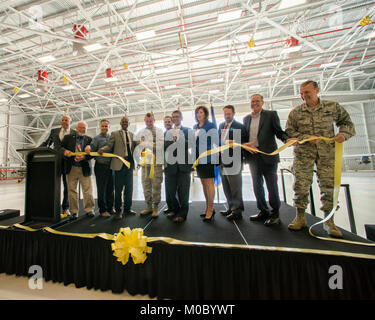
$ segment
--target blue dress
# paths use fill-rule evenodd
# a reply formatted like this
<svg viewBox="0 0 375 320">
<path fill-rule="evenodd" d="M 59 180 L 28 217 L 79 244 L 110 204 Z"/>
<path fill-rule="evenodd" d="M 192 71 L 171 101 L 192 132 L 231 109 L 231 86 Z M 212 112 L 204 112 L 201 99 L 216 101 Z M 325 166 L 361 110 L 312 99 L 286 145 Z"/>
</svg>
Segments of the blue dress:
<svg viewBox="0 0 375 320">
<path fill-rule="evenodd" d="M 198 124 L 194 125 L 196 144 L 196 160 L 200 154 L 215 147 L 219 145 L 219 138 L 217 129 L 215 125 L 207 120 L 201 128 L 198 127 Z M 199 178 L 215 178 L 215 172 L 214 165 L 218 163 L 218 154 L 214 154 L 200 159 L 197 168 L 196 166 L 197 173 Z"/>
</svg>

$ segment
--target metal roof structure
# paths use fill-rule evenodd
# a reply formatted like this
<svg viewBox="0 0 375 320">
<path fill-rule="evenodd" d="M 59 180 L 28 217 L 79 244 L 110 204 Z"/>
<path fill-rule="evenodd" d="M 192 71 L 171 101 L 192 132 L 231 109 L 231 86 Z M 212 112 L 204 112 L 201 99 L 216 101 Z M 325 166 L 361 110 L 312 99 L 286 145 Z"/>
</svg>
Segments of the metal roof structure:
<svg viewBox="0 0 375 320">
<path fill-rule="evenodd" d="M 21 113 L 25 116 L 25 123 L 17 128 L 24 136 L 26 144 L 36 145 L 51 127 L 59 125 L 61 115 L 68 112 L 74 121 L 119 117 L 125 113 L 137 117 L 151 110 L 156 114 L 164 114 L 178 108 L 189 111 L 199 104 L 221 106 L 232 104 L 241 110 L 248 110 L 250 95 L 256 92 L 262 94 L 270 107 L 276 110 L 287 110 L 301 102 L 299 95 L 299 83 L 311 78 L 319 83 L 322 96 L 346 103 L 367 103 L 375 100 L 375 35 L 374 22 L 375 2 L 365 0 L 263 0 L 59 0 L 7 0 L 0 3 L 0 105 L 6 114 Z M 16 113 L 11 106 L 18 106 Z"/>
</svg>

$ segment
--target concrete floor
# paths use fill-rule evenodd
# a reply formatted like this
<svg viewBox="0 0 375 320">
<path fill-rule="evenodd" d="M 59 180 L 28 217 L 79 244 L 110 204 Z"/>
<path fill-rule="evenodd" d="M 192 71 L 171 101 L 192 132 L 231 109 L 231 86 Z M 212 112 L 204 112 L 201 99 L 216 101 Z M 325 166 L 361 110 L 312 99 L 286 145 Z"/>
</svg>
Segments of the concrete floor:
<svg viewBox="0 0 375 320">
<path fill-rule="evenodd" d="M 132 296 L 125 292 L 121 294 L 114 294 L 108 291 L 104 292 L 82 288 L 78 289 L 73 285 L 64 286 L 63 284 L 48 282 L 44 282 L 42 291 L 37 289 L 33 290 L 29 288 L 29 279 L 25 277 L 19 277 L 12 275 L 0 274 L 0 300 L 15 300 L 13 299 L 21 300 L 25 299 L 29 300 L 62 299 L 74 300 L 79 299 L 100 300 L 117 299 L 115 300 L 134 299 L 149 299 L 149 296 Z M 356 172 L 354 173 L 344 173 L 342 177 L 342 184 L 349 184 L 354 212 L 354 216 L 358 235 L 365 237 L 364 224 L 375 224 L 375 215 L 373 209 L 375 206 L 375 172 Z M 15 181 L 0 181 L 0 197 L 1 209 L 20 209 L 22 216 L 24 213 L 24 194 L 25 182 L 19 183 Z M 350 231 L 350 227 L 347 210 L 344 189 L 341 188 L 339 200 L 340 204 L 340 208 L 335 216 L 335 221 L 338 226 Z M 254 201 L 251 179 L 247 168 L 244 172 L 243 183 L 243 194 L 244 200 Z M 204 200 L 201 184 L 197 177 L 192 184 L 190 198 L 196 200 Z M 286 197 L 288 204 L 292 205 L 293 191 L 292 192 L 293 178 L 290 174 L 285 174 Z M 140 200 L 144 199 L 142 188 L 140 181 L 140 175 L 134 175 L 134 194 L 133 199 Z M 314 181 L 313 190 L 317 215 L 321 217 L 322 213 L 319 210 L 320 203 L 319 198 L 319 189 L 316 181 Z M 225 198 L 221 187 L 218 194 L 221 201 Z M 281 184 L 281 180 L 279 176 L 279 183 L 281 199 L 283 200 Z M 163 187 L 162 199 L 165 199 Z M 254 213 L 245 213 L 246 217 Z M 96 195 L 96 189 L 94 186 L 94 195 Z"/>
</svg>

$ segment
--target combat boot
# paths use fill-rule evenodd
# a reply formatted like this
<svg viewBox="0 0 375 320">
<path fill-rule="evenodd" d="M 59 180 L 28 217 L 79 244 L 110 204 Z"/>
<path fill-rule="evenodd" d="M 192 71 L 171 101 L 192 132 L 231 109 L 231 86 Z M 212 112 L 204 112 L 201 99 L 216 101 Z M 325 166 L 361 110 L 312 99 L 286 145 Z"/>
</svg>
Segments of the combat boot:
<svg viewBox="0 0 375 320">
<path fill-rule="evenodd" d="M 305 217 L 305 212 L 297 212 L 295 219 L 288 225 L 288 227 L 290 230 L 297 231 L 301 230 L 307 226 L 306 220 Z"/>
<path fill-rule="evenodd" d="M 329 235 L 336 238 L 342 238 L 343 236 L 342 232 L 338 229 L 334 223 L 333 218 L 333 217 L 323 224 L 323 228 L 328 234 Z"/>
<path fill-rule="evenodd" d="M 153 212 L 152 208 L 147 208 L 139 213 L 141 214 L 139 215 L 143 216 L 149 214 Z"/>
<path fill-rule="evenodd" d="M 157 218 L 159 216 L 158 207 L 154 207 L 152 210 L 152 218 Z"/>
</svg>

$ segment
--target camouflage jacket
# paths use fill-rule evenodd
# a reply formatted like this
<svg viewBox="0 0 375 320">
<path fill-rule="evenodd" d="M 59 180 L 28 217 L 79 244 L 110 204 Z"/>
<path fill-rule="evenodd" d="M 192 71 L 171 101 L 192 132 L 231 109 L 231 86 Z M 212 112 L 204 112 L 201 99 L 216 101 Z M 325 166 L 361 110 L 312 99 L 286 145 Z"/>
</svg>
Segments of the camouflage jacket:
<svg viewBox="0 0 375 320">
<path fill-rule="evenodd" d="M 291 138 L 305 139 L 312 135 L 317 136 L 322 136 L 331 138 L 335 136 L 334 123 L 339 129 L 339 133 L 344 135 L 345 139 L 347 140 L 355 134 L 355 130 L 354 125 L 347 111 L 339 104 L 337 102 L 324 100 L 319 100 L 319 106 L 313 110 L 304 103 L 293 109 L 289 114 L 286 126 L 286 133 Z M 298 147 L 303 149 L 311 147 L 310 142 L 303 145 L 298 145 Z"/>
</svg>

